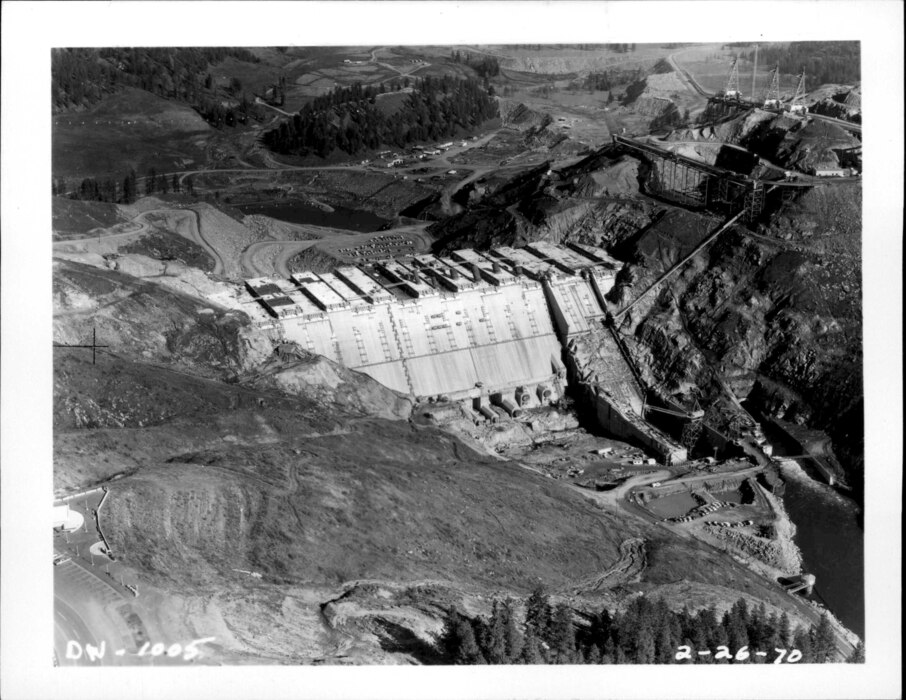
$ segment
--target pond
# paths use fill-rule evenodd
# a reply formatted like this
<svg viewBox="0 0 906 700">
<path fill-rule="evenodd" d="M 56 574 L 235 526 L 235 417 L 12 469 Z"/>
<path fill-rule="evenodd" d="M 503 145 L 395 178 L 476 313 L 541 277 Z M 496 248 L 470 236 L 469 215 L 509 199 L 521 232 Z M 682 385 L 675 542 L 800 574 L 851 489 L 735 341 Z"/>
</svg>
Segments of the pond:
<svg viewBox="0 0 906 700">
<path fill-rule="evenodd" d="M 684 516 L 691 510 L 701 504 L 687 491 L 681 492 L 658 498 L 647 503 L 648 509 L 663 518 L 668 518 Z"/>
<path fill-rule="evenodd" d="M 381 229 L 388 221 L 371 212 L 343 207 L 334 207 L 332 212 L 298 201 L 283 201 L 279 202 L 264 202 L 232 205 L 246 215 L 260 214 L 291 223 L 316 225 L 360 232 L 373 232 Z"/>
</svg>

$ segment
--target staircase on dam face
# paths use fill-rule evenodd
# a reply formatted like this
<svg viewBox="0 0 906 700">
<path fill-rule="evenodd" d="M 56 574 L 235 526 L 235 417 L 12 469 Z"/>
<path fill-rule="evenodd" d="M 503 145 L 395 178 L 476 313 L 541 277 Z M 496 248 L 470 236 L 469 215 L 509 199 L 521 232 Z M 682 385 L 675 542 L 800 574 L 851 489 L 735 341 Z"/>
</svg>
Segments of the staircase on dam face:
<svg viewBox="0 0 906 700">
<path fill-rule="evenodd" d="M 407 332 L 404 336 L 408 344 L 404 345 L 401 341 L 401 334 L 397 327 L 398 322 L 391 314 L 390 319 L 391 327 L 394 337 L 396 343 L 396 347 L 405 349 L 408 356 L 413 355 L 411 341 Z M 416 394 L 407 363 L 404 355 L 400 364 L 401 364 L 408 388 L 411 394 Z M 389 355 L 389 347 L 387 351 Z"/>
<path fill-rule="evenodd" d="M 383 323 L 379 323 L 377 329 L 382 350 L 384 354 L 384 360 L 389 363 L 393 358 L 391 350 L 387 337 L 386 330 Z"/>
</svg>

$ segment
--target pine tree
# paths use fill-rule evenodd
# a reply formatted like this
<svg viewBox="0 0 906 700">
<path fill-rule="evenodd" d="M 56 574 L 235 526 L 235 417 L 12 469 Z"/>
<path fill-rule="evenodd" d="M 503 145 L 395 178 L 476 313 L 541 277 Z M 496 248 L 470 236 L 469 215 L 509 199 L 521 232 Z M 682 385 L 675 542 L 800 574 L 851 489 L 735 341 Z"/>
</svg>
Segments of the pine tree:
<svg viewBox="0 0 906 700">
<path fill-rule="evenodd" d="M 791 633 L 792 631 L 791 625 L 788 613 L 784 611 L 781 616 L 779 622 L 779 627 L 778 632 L 779 636 L 779 640 L 776 648 L 791 648 L 793 641 Z"/>
<path fill-rule="evenodd" d="M 836 637 L 829 616 L 825 612 L 817 626 L 813 628 L 811 635 L 813 642 L 814 663 L 829 663 L 835 661 L 837 655 L 836 642 Z"/>
<path fill-rule="evenodd" d="M 541 640 L 547 641 L 547 636 L 551 621 L 551 608 L 547 597 L 544 592 L 542 587 L 538 586 L 532 593 L 526 602 L 526 610 L 525 619 L 526 633 L 530 628 L 541 642 Z"/>
<path fill-rule="evenodd" d="M 792 642 L 791 647 L 799 650 L 802 654 L 801 663 L 814 663 L 814 658 L 811 635 L 808 630 L 799 625 L 792 637 Z"/>
<path fill-rule="evenodd" d="M 482 652 L 489 664 L 500 665 L 508 662 L 506 643 L 506 614 L 502 603 L 495 600 L 490 621 L 485 625 L 480 638 Z"/>
<path fill-rule="evenodd" d="M 521 657 L 522 663 L 535 665 L 547 663 L 544 652 L 537 634 L 533 628 L 527 627 L 525 632 L 524 643 Z"/>
<path fill-rule="evenodd" d="M 658 636 L 656 640 L 656 650 L 654 662 L 660 664 L 670 664 L 675 660 L 676 644 L 668 619 L 665 617 L 662 622 Z"/>
<path fill-rule="evenodd" d="M 572 663 L 575 658 L 575 633 L 572 620 L 573 615 L 570 607 L 565 604 L 558 604 L 552 616 L 550 637 L 548 641 L 550 645 L 555 663 L 562 664 Z"/>
<path fill-rule="evenodd" d="M 146 195 L 150 195 L 157 191 L 157 186 L 158 188 L 156 169 L 152 167 L 149 171 L 148 177 L 147 177 L 145 189 Z"/>
<path fill-rule="evenodd" d="M 460 665 L 483 664 L 484 660 L 479 649 L 471 622 L 451 607 L 445 621 L 445 627 L 441 637 L 441 647 L 448 659 L 455 664 Z"/>
<path fill-rule="evenodd" d="M 512 601 L 508 599 L 504 605 L 505 615 L 505 636 L 506 656 L 509 663 L 514 663 L 520 658 L 523 648 L 523 638 L 515 619 L 514 609 L 514 605 Z"/>
<path fill-rule="evenodd" d="M 656 646 L 654 637 L 648 627 L 641 629 L 636 640 L 636 650 L 635 657 L 633 661 L 638 664 L 653 664 L 656 660 Z"/>
</svg>

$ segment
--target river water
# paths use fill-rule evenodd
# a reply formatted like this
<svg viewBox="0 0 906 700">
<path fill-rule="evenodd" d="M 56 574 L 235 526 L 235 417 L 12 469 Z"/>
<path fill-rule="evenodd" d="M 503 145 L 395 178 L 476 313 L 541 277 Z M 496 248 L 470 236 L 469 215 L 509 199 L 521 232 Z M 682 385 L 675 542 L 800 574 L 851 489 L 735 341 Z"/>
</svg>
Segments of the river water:
<svg viewBox="0 0 906 700">
<path fill-rule="evenodd" d="M 310 224 L 362 232 L 372 232 L 378 230 L 388 221 L 370 212 L 335 206 L 331 212 L 300 202 L 287 201 L 285 202 L 266 202 L 234 205 L 235 208 L 248 215 L 258 214 L 293 223 Z"/>
<path fill-rule="evenodd" d="M 813 479 L 799 462 L 784 460 L 780 469 L 786 485 L 783 501 L 787 511 L 797 528 L 795 541 L 803 556 L 802 571 L 816 575 L 816 592 L 812 597 L 822 603 L 849 629 L 864 639 L 865 610 L 864 559 L 864 537 L 857 504 L 828 485 Z M 783 450 L 775 446 L 775 456 L 781 459 Z"/>
</svg>

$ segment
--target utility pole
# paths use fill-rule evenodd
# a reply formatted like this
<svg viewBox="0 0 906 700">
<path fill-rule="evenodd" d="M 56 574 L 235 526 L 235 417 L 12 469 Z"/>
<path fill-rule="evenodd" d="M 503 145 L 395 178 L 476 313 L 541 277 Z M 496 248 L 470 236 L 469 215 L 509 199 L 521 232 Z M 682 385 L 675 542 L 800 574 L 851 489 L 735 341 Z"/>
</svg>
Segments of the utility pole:
<svg viewBox="0 0 906 700">
<path fill-rule="evenodd" d="M 756 80 L 758 61 L 758 45 L 756 42 L 755 46 L 754 61 L 752 75 L 752 83 L 751 98 L 754 103 L 756 100 Z"/>
</svg>

